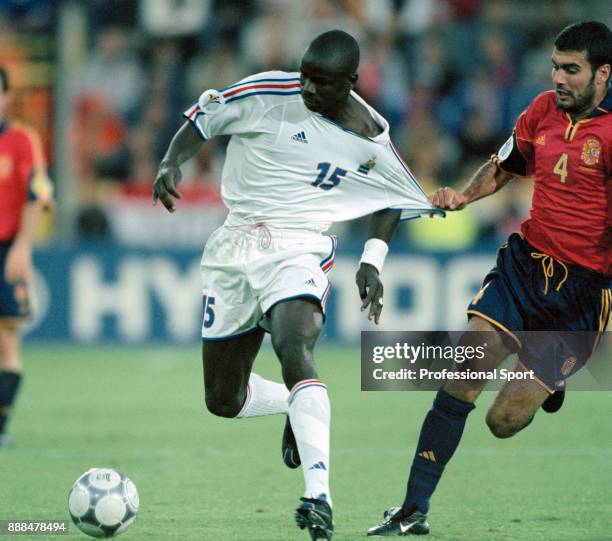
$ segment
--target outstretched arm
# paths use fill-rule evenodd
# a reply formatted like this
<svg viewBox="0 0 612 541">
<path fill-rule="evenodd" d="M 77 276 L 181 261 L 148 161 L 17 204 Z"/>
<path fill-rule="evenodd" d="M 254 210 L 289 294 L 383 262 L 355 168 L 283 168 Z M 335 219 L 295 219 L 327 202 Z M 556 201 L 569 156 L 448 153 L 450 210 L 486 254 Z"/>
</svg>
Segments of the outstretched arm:
<svg viewBox="0 0 612 541">
<path fill-rule="evenodd" d="M 156 178 L 153 184 L 153 204 L 156 205 L 158 198 L 169 212 L 175 212 L 175 207 L 173 197 L 180 199 L 182 194 L 176 189 L 181 179 L 180 166 L 186 161 L 195 155 L 200 149 L 204 141 L 199 135 L 190 122 L 185 122 L 174 136 L 165 155 L 160 164 Z"/>
<path fill-rule="evenodd" d="M 363 254 L 360 261 L 360 266 L 356 276 L 356 281 L 362 302 L 361 311 L 370 307 L 368 318 L 378 324 L 383 305 L 383 284 L 379 277 L 388 249 L 388 244 L 393 236 L 400 221 L 401 210 L 384 209 L 373 214 L 369 226 L 368 240 L 365 245 Z"/>
<path fill-rule="evenodd" d="M 462 210 L 466 205 L 475 201 L 493 194 L 505 186 L 515 175 L 502 170 L 490 160 L 478 169 L 462 192 L 458 192 L 453 189 L 448 187 L 440 188 L 430 197 L 433 205 L 443 209 L 456 210 Z"/>
</svg>

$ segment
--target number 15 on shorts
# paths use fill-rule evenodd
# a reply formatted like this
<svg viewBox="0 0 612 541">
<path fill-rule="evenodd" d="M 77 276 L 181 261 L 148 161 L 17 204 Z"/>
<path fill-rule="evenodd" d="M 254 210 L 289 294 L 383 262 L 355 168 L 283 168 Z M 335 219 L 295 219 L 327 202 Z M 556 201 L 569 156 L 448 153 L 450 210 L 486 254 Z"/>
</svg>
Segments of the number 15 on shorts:
<svg viewBox="0 0 612 541">
<path fill-rule="evenodd" d="M 203 313 L 204 311 L 203 326 L 205 328 L 209 328 L 213 325 L 215 318 L 215 306 L 214 308 L 215 301 L 215 297 L 204 295 L 203 298 Z"/>
</svg>

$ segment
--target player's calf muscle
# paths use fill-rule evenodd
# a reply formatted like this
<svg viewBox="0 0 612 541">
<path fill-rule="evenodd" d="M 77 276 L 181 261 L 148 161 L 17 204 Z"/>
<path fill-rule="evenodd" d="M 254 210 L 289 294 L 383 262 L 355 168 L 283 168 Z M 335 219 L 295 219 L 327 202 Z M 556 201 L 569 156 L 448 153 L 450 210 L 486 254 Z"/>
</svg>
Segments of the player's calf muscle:
<svg viewBox="0 0 612 541">
<path fill-rule="evenodd" d="M 306 301 L 298 300 L 280 304 L 272 309 L 272 343 L 274 350 L 282 365 L 283 379 L 288 388 L 292 388 L 296 383 L 305 379 L 318 378 L 315 367 L 313 350 L 322 326 L 322 316 L 319 306 Z"/>
<path fill-rule="evenodd" d="M 273 336 L 273 347 L 281 363 L 282 369 L 283 381 L 290 390 L 297 382 L 307 379 L 314 379 L 318 378 L 315 367 L 312 345 L 303 342 L 295 339 L 295 337 L 288 337 L 281 341 L 275 341 Z"/>
</svg>

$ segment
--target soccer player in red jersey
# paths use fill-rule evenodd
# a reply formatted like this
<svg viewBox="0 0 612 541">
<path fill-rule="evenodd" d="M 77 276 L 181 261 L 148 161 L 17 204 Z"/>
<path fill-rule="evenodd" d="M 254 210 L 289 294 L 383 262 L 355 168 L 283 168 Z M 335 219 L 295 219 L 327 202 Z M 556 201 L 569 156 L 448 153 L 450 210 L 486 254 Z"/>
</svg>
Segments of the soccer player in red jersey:
<svg viewBox="0 0 612 541">
<path fill-rule="evenodd" d="M 21 323 L 31 316 L 30 290 L 32 277 L 32 241 L 41 212 L 50 204 L 52 197 L 52 186 L 47 174 L 45 162 L 39 137 L 32 129 L 7 119 L 6 114 L 10 99 L 8 74 L 0 67 L 0 290 L 0 448 L 10 446 L 11 439 L 6 432 L 6 425 L 21 379 L 22 369 L 19 354 L 20 339 L 18 330 Z"/>
<path fill-rule="evenodd" d="M 447 188 L 437 189 L 431 200 L 439 208 L 456 210 L 498 191 L 516 176 L 534 177 L 534 191 L 530 216 L 499 250 L 496 265 L 484 279 L 482 288 L 468 307 L 469 331 L 487 331 L 488 353 L 485 370 L 495 368 L 511 353 L 519 354 L 515 371 L 533 371 L 535 378 L 504 383 L 485 419 L 492 433 L 499 438 L 511 437 L 529 424 L 540 406 L 551 413 L 561 407 L 565 379 L 585 364 L 595 350 L 608 321 L 612 300 L 612 95 L 610 88 L 612 57 L 612 33 L 606 25 L 591 21 L 570 25 L 557 36 L 552 56 L 554 90 L 538 95 L 517 121 L 514 133 L 491 160 L 480 168 L 462 192 Z M 427 518 L 429 502 L 444 469 L 459 444 L 468 414 L 487 381 L 451 381 L 440 389 L 424 421 L 412 465 L 404 504 L 386 511 L 384 522 L 368 530 L 370 536 L 390 536 L 429 533 Z M 372 270 L 361 266 L 357 279 L 373 285 Z M 525 331 L 547 331 L 554 341 L 552 349 L 550 342 Z M 461 340 L 469 345 L 469 332 Z"/>
</svg>

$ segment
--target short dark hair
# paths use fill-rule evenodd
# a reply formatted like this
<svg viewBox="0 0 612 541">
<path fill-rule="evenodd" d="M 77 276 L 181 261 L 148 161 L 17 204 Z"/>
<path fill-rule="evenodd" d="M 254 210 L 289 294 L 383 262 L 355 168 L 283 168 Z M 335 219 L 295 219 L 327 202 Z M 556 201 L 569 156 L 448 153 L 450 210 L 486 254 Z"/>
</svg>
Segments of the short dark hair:
<svg viewBox="0 0 612 541">
<path fill-rule="evenodd" d="M 346 32 L 336 29 L 324 33 L 316 37 L 310 44 L 307 50 L 338 70 L 343 71 L 348 74 L 356 73 L 359 64 L 360 56 L 359 46 L 355 38 Z"/>
<path fill-rule="evenodd" d="M 9 90 L 9 78 L 6 69 L 1 66 L 0 67 L 0 80 L 2 84 L 2 88 L 0 92 L 5 93 Z"/>
<path fill-rule="evenodd" d="M 612 32 L 607 25 L 597 21 L 583 21 L 568 26 L 561 31 L 556 38 L 554 44 L 555 48 L 560 51 L 586 51 L 586 57 L 594 73 L 601 65 L 608 64 L 612 65 Z"/>
</svg>

